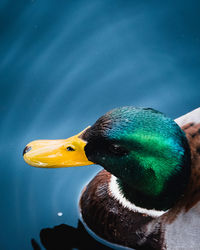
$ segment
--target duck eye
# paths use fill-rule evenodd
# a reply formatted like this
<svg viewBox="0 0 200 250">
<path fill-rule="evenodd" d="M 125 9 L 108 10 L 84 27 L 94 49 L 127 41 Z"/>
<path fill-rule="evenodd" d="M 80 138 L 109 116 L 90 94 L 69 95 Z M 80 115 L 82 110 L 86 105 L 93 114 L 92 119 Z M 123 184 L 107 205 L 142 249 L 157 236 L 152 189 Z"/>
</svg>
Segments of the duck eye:
<svg viewBox="0 0 200 250">
<path fill-rule="evenodd" d="M 69 146 L 65 149 L 68 151 L 74 151 L 76 150 Z"/>
<path fill-rule="evenodd" d="M 109 151 L 114 154 L 120 156 L 127 155 L 128 153 L 128 151 L 124 148 L 121 146 L 117 144 L 111 144 L 109 147 Z"/>
</svg>

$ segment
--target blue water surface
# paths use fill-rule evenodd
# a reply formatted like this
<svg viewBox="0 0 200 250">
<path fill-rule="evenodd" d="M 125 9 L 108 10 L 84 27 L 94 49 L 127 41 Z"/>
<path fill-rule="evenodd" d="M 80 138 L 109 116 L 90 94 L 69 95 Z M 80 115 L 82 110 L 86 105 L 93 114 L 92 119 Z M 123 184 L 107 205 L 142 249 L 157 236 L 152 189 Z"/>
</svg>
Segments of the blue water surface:
<svg viewBox="0 0 200 250">
<path fill-rule="evenodd" d="M 199 106 L 200 92 L 200 2 L 196 0 L 187 1 L 181 0 L 168 1 L 134 0 L 130 1 L 118 0 L 58 0 L 20 0 L 16 1 L 8 0 L 0 0 L 0 7 L 0 129 L 0 154 L 1 158 L 0 177 L 0 219 L 1 223 L 0 240 L 0 249 L 4 250 L 23 249 L 33 249 L 30 239 L 34 239 L 36 245 L 43 247 L 40 238 L 40 231 L 45 228 L 63 224 L 76 228 L 78 221 L 78 196 L 83 187 L 102 167 L 94 166 L 59 169 L 39 169 L 28 166 L 23 160 L 22 151 L 27 143 L 36 139 L 49 139 L 66 138 L 79 132 L 92 123 L 101 115 L 112 108 L 127 105 L 152 107 L 165 113 L 170 117 L 175 118 Z"/>
</svg>

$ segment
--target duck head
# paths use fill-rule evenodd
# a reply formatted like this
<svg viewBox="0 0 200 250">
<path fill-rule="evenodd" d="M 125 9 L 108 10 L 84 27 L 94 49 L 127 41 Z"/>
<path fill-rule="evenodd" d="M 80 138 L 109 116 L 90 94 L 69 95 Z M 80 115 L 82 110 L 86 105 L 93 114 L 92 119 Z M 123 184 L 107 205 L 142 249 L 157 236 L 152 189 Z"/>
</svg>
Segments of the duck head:
<svg viewBox="0 0 200 250">
<path fill-rule="evenodd" d="M 24 160 L 29 164 L 36 167 L 66 167 L 98 164 L 104 167 L 107 171 L 116 176 L 120 188 L 125 197 L 130 201 L 137 205 L 151 209 L 165 210 L 171 207 L 184 192 L 190 176 L 190 151 L 186 136 L 180 128 L 174 121 L 158 111 L 148 108 L 121 107 L 113 110 L 100 117 L 92 126 L 87 128 L 77 135 L 65 140 L 40 140 L 29 143 L 24 150 Z"/>
</svg>

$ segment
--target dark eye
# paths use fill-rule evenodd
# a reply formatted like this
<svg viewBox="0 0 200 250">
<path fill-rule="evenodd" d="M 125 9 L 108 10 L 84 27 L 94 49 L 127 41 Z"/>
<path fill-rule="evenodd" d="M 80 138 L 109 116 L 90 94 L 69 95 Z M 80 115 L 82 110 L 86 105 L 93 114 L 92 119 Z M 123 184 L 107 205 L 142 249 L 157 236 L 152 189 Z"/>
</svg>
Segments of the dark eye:
<svg viewBox="0 0 200 250">
<path fill-rule="evenodd" d="M 68 151 L 74 151 L 76 150 L 69 146 L 65 149 Z"/>
<path fill-rule="evenodd" d="M 128 153 L 128 151 L 124 148 L 121 146 L 117 144 L 112 144 L 110 145 L 109 146 L 109 151 L 114 154 L 120 156 L 127 155 Z"/>
</svg>

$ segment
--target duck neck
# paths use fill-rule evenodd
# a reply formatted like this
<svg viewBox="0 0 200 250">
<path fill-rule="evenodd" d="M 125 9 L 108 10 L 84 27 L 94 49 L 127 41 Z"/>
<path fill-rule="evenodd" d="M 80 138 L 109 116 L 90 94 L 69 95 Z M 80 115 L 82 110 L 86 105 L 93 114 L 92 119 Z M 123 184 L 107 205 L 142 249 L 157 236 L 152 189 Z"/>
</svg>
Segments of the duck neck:
<svg viewBox="0 0 200 250">
<path fill-rule="evenodd" d="M 166 202 L 166 200 L 159 196 L 155 196 L 149 195 L 128 185 L 128 184 L 119 179 L 116 179 L 117 184 L 120 191 L 123 197 L 131 203 L 135 205 L 136 206 L 147 209 L 166 210 L 167 210 L 169 205 L 169 201 Z"/>
<path fill-rule="evenodd" d="M 181 183 L 179 179 L 175 177 L 168 182 L 167 183 L 165 187 L 161 193 L 155 195 L 151 194 L 148 193 L 138 189 L 133 186 L 131 186 L 117 177 L 116 182 L 121 193 L 123 197 L 136 206 L 147 209 L 152 209 L 165 211 L 172 207 L 178 199 L 182 196 L 184 192 L 186 187 L 186 183 Z"/>
</svg>

